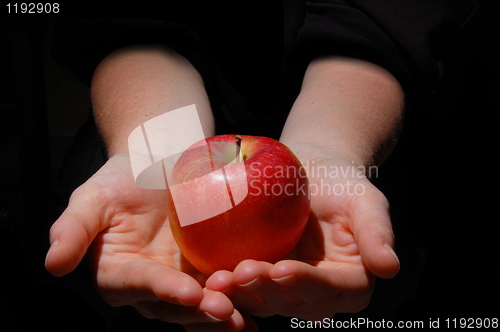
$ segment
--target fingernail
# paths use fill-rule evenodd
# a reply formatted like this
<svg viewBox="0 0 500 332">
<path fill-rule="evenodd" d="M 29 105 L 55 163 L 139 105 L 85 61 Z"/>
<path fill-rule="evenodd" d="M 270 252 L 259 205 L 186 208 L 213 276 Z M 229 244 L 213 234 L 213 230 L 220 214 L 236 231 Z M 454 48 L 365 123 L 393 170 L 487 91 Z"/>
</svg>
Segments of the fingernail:
<svg viewBox="0 0 500 332">
<path fill-rule="evenodd" d="M 400 264 L 400 262 L 398 257 L 394 250 L 388 243 L 384 243 L 384 246 L 386 250 L 394 256 L 398 264 L 399 266 Z"/>
<path fill-rule="evenodd" d="M 289 275 L 289 276 L 282 277 L 280 278 L 272 279 L 273 281 L 278 282 L 286 280 L 291 278 L 292 276 L 293 278 L 293 275 Z"/>
<path fill-rule="evenodd" d="M 46 255 L 45 262 L 45 266 L 47 262 L 50 255 L 54 250 L 57 246 L 59 241 L 57 240 L 55 241 L 53 242 L 55 243 L 52 243 Z"/>
<path fill-rule="evenodd" d="M 289 275 L 279 278 L 271 279 L 275 282 L 276 282 L 282 286 L 291 286 L 296 283 L 295 282 L 294 275 Z"/>
<path fill-rule="evenodd" d="M 244 287 L 252 286 L 252 285 L 256 284 L 259 279 L 259 277 L 256 278 L 249 282 L 244 284 L 240 284 L 239 286 Z"/>
<path fill-rule="evenodd" d="M 214 321 L 216 322 L 220 322 L 224 321 L 224 320 L 217 318 L 205 311 L 204 314 Z"/>
</svg>

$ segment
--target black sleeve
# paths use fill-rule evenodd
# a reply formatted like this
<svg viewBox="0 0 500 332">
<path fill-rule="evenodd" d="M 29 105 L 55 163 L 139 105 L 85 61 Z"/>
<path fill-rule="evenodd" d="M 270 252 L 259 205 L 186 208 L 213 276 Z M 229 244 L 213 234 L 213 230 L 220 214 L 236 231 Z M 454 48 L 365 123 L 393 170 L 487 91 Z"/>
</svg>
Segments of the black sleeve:
<svg viewBox="0 0 500 332">
<path fill-rule="evenodd" d="M 158 20 L 140 19 L 82 19 L 78 20 L 68 19 L 63 19 L 56 22 L 51 50 L 53 58 L 60 63 L 71 67 L 80 80 L 89 85 L 95 68 L 104 57 L 113 51 L 123 46 L 138 44 L 163 43 L 175 49 L 189 59 L 201 72 L 206 70 L 203 58 L 207 56 L 204 46 L 197 34 L 188 26 L 176 23 Z"/>
<path fill-rule="evenodd" d="M 423 0 L 419 1 L 405 0 L 313 0 L 309 1 L 297 0 L 300 4 L 285 3 L 285 6 L 296 12 L 302 10 L 303 14 L 293 14 L 301 23 L 287 31 L 293 35 L 288 37 L 304 62 L 323 55 L 338 54 L 363 58 L 374 62 L 389 70 L 401 83 L 406 88 L 417 85 L 432 92 L 438 91 L 444 64 L 449 59 L 454 56 L 471 19 L 476 16 L 479 6 L 474 0 Z"/>
<path fill-rule="evenodd" d="M 183 11 L 173 19 L 167 16 L 166 20 L 144 19 L 61 19 L 56 22 L 53 33 L 51 49 L 52 57 L 57 61 L 72 68 L 77 78 L 89 86 L 95 69 L 102 59 L 118 48 L 130 45 L 149 44 L 160 43 L 172 48 L 193 64 L 202 77 L 216 118 L 218 131 L 224 132 L 236 125 L 241 125 L 249 115 L 242 105 L 243 101 L 236 97 L 232 87 L 223 76 L 206 42 L 200 36 L 198 31 L 210 23 L 210 14 L 201 19 L 201 11 L 196 15 L 182 15 L 190 11 Z"/>
</svg>

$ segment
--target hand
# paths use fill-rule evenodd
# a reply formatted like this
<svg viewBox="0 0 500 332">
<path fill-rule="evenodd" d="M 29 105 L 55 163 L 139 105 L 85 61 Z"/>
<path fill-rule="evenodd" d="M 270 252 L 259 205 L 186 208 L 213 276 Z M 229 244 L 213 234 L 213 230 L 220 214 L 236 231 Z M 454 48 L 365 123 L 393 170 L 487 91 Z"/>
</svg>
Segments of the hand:
<svg viewBox="0 0 500 332">
<path fill-rule="evenodd" d="M 242 329 L 244 325 L 243 318 L 224 294 L 204 288 L 205 278 L 184 259 L 173 239 L 167 219 L 166 198 L 166 190 L 151 190 L 140 188 L 135 183 L 132 175 L 128 154 L 120 154 L 114 156 L 92 177 L 72 194 L 68 207 L 52 227 L 50 232 L 51 246 L 46 259 L 46 267 L 54 275 L 61 276 L 71 272 L 80 262 L 86 253 L 98 290 L 105 301 L 113 306 L 132 305 L 145 317 L 161 319 L 165 321 L 187 325 L 192 323 L 191 328 L 201 327 L 200 323 L 215 322 L 222 328 L 229 331 Z"/>
<path fill-rule="evenodd" d="M 274 264 L 249 260 L 240 263 L 232 273 L 225 271 L 218 271 L 209 278 L 206 284 L 208 289 L 224 292 L 241 312 L 261 316 L 279 315 L 314 320 L 332 317 L 335 313 L 360 311 L 368 305 L 374 288 L 374 275 L 390 279 L 399 271 L 399 262 L 393 250 L 394 242 L 387 201 L 382 193 L 350 163 L 340 159 L 325 159 L 307 163 L 311 192 L 311 212 L 307 227 L 300 241 L 288 259 Z"/>
</svg>

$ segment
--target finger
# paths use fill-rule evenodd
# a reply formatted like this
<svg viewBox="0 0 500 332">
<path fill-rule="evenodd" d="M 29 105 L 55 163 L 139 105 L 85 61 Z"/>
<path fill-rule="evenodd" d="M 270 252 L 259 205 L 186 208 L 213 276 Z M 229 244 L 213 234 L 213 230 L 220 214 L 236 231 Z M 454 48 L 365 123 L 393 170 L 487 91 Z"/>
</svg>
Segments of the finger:
<svg viewBox="0 0 500 332">
<path fill-rule="evenodd" d="M 189 306 L 193 306 L 198 305 L 203 298 L 203 290 L 199 283 L 192 277 L 184 273 L 165 266 L 156 261 L 149 259 L 131 259 L 125 263 L 120 261 L 107 263 L 107 259 L 101 259 L 97 265 L 96 284 L 99 289 L 102 296 L 109 305 L 116 306 L 131 305 L 139 301 L 158 302 L 164 302 Z"/>
<path fill-rule="evenodd" d="M 45 265 L 48 271 L 56 276 L 62 276 L 74 270 L 84 256 L 90 244 L 95 237 L 103 229 L 102 221 L 100 216 L 102 212 L 104 199 L 103 194 L 100 188 L 89 185 L 84 185 L 74 191 L 71 197 L 67 208 L 59 218 L 52 226 L 50 232 L 50 237 L 51 247 L 47 253 Z"/>
<path fill-rule="evenodd" d="M 225 271 L 217 271 L 209 277 L 206 283 L 207 290 L 208 289 L 221 292 L 227 296 L 232 302 L 235 308 L 239 309 L 243 312 L 254 315 L 263 316 L 269 316 L 268 311 L 268 305 L 258 296 L 250 291 L 245 289 L 234 282 L 233 276 L 233 272 Z"/>
<path fill-rule="evenodd" d="M 316 267 L 303 262 L 295 261 L 281 261 L 276 264 L 270 272 L 270 277 L 290 293 L 302 299 L 303 303 L 294 308 L 289 308 L 287 315 L 309 320 L 316 320 L 326 317 L 330 317 L 339 312 L 358 312 L 366 307 L 370 300 L 374 284 L 374 278 L 363 265 L 353 268 L 352 264 L 345 269 L 340 265 L 333 269 Z"/>
<path fill-rule="evenodd" d="M 242 332 L 259 332 L 259 328 L 257 324 L 249 315 L 243 314 L 242 316 L 244 320 L 244 329 L 240 331 Z"/>
<path fill-rule="evenodd" d="M 239 263 L 236 267 L 233 272 L 233 279 L 235 283 L 241 286 L 255 284 L 257 280 L 255 279 L 262 279 L 262 277 L 268 276 L 269 271 L 273 265 L 273 264 L 267 262 L 261 261 L 250 260 L 246 260 Z"/>
<path fill-rule="evenodd" d="M 229 297 L 233 289 L 233 273 L 229 271 L 225 270 L 215 271 L 206 281 L 205 284 L 206 288 L 211 290 L 218 291 L 223 293 Z"/>
<path fill-rule="evenodd" d="M 220 291 L 227 295 L 231 300 L 235 307 L 249 314 L 260 316 L 269 316 L 284 312 L 291 307 L 295 307 L 303 301 L 293 295 L 269 278 L 269 270 L 273 265 L 266 262 L 247 260 L 240 263 L 232 273 L 227 271 L 219 271 L 213 274 L 207 281 L 207 288 Z"/>
<path fill-rule="evenodd" d="M 398 273 L 400 264 L 397 256 L 394 250 L 394 236 L 391 223 L 388 202 L 384 195 L 374 187 L 370 185 L 363 195 L 355 197 L 353 205 L 353 216 L 351 224 L 351 228 L 361 256 L 368 269 L 377 276 L 384 278 L 392 278 Z"/>
<path fill-rule="evenodd" d="M 273 266 L 274 265 L 266 262 L 250 260 L 246 260 L 238 265 L 235 269 L 233 275 L 234 280 L 241 288 L 258 296 L 269 306 L 274 309 L 268 314 L 274 314 L 277 310 L 281 310 L 285 308 L 294 307 L 301 303 L 301 299 L 291 294 L 270 278 L 269 273 Z"/>
<path fill-rule="evenodd" d="M 229 332 L 236 332 L 240 331 L 251 332 L 258 332 L 257 326 L 253 320 L 248 316 L 244 316 L 239 313 L 236 309 L 232 316 L 227 321 L 212 323 L 197 323 L 186 325 L 185 328 L 187 332 L 212 332 L 210 331 L 218 332 L 222 331 Z"/>
<path fill-rule="evenodd" d="M 311 303 L 323 303 L 328 301 L 342 293 L 353 293 L 367 289 L 371 282 L 363 271 L 352 270 L 330 269 L 317 268 L 306 263 L 298 261 L 286 260 L 275 264 L 269 273 L 270 278 L 289 292 L 306 302 Z"/>
<path fill-rule="evenodd" d="M 229 320 L 233 317 L 235 311 L 230 300 L 226 296 L 221 293 L 208 290 L 203 290 L 203 298 L 197 306 L 186 306 L 163 302 L 159 302 L 143 301 L 139 302 L 134 305 L 141 314 L 146 317 L 160 319 L 167 322 L 175 323 L 184 325 L 196 323 L 220 323 Z M 232 323 L 237 324 L 238 317 L 236 315 Z M 241 321 L 240 325 L 244 325 Z"/>
</svg>

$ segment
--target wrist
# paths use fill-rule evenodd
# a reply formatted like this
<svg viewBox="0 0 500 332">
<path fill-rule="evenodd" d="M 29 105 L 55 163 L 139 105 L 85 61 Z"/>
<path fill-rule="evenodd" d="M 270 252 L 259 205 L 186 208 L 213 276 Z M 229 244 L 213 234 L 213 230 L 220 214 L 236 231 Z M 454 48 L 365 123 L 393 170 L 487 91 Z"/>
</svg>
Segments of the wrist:
<svg viewBox="0 0 500 332">
<path fill-rule="evenodd" d="M 94 72 L 91 88 L 91 96 L 95 119 L 106 148 L 109 157 L 121 153 L 128 152 L 128 140 L 131 133 L 146 122 L 168 112 L 194 104 L 198 111 L 199 119 L 206 135 L 211 134 L 214 130 L 213 118 L 209 100 L 205 90 L 203 79 L 194 66 L 185 58 L 173 50 L 161 45 L 137 45 L 120 49 L 112 53 L 102 60 Z M 180 126 L 182 123 L 168 123 L 173 126 Z"/>
<path fill-rule="evenodd" d="M 365 167 L 381 163 L 391 150 L 396 140 L 401 125 L 404 105 L 404 94 L 398 82 L 390 73 L 375 65 L 358 60 L 332 57 L 318 59 L 312 62 L 306 72 L 300 93 L 291 109 L 280 140 L 289 146 L 301 159 L 332 158 L 341 158 L 359 166 Z"/>
<path fill-rule="evenodd" d="M 338 160 L 353 166 L 360 167 L 370 166 L 373 159 L 371 154 L 364 152 L 360 152 L 355 148 L 342 145 L 341 142 L 332 141 L 323 145 L 310 144 L 312 143 L 288 139 L 286 137 L 282 137 L 280 141 L 292 150 L 292 151 L 297 157 L 303 165 L 322 160 Z"/>
<path fill-rule="evenodd" d="M 116 139 L 112 140 L 108 140 L 108 142 L 104 141 L 106 147 L 107 157 L 110 158 L 117 155 L 130 152 L 129 151 L 128 144 L 127 140 L 119 139 Z"/>
</svg>

